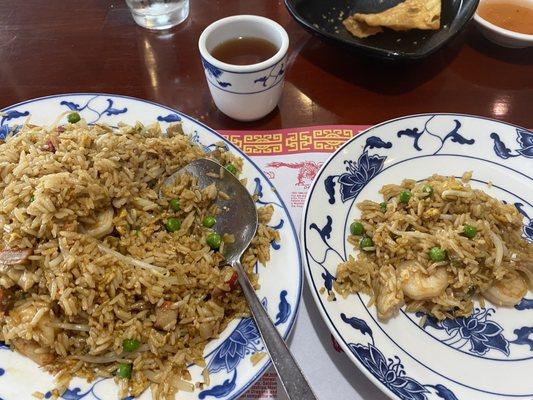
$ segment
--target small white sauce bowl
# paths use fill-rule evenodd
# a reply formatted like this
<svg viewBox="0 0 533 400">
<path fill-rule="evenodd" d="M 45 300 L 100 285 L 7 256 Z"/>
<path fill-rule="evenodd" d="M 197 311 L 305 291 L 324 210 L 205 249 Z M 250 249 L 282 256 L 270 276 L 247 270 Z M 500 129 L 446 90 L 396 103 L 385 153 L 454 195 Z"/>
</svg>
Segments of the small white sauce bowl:
<svg viewBox="0 0 533 400">
<path fill-rule="evenodd" d="M 288 35 L 284 28 L 276 22 L 264 17 L 251 15 L 237 15 L 218 20 L 210 25 L 202 32 L 198 44 L 207 81 L 213 100 L 220 111 L 232 118 L 243 121 L 252 121 L 262 118 L 272 111 L 277 105 L 282 93 L 285 77 L 289 40 Z M 214 58 L 211 53 L 216 46 L 226 41 L 238 37 L 252 37 L 264 39 L 274 44 L 279 50 L 274 56 L 260 63 L 248 65 L 235 65 L 222 62 Z"/>
<path fill-rule="evenodd" d="M 484 36 L 491 41 L 499 45 L 510 48 L 523 48 L 533 46 L 533 35 L 520 33 L 502 28 L 482 18 L 476 11 L 474 19 L 478 27 Z M 525 7 L 533 8 L 533 0 L 522 0 L 519 4 Z M 495 2 L 495 0 L 480 0 L 478 7 L 485 3 Z"/>
</svg>

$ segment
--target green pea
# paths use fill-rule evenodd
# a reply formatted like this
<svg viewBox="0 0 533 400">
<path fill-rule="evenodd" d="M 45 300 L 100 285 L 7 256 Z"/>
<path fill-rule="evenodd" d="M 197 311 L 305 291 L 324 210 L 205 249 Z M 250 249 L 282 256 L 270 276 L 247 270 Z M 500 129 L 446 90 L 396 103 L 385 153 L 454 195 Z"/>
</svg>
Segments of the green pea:
<svg viewBox="0 0 533 400">
<path fill-rule="evenodd" d="M 350 226 L 350 231 L 352 235 L 356 235 L 359 236 L 363 234 L 364 232 L 364 227 L 362 223 L 358 221 L 354 221 Z"/>
<path fill-rule="evenodd" d="M 432 186 L 427 184 L 422 187 L 422 192 L 426 194 L 428 194 L 428 196 L 430 196 L 432 195 L 434 191 Z"/>
<path fill-rule="evenodd" d="M 374 244 L 371 238 L 369 237 L 363 237 L 360 242 L 360 249 L 364 251 L 368 251 L 366 249 L 374 246 Z"/>
<path fill-rule="evenodd" d="M 76 112 L 71 112 L 73 113 L 68 114 L 67 118 L 68 122 L 73 124 L 79 122 L 81 119 L 80 115 Z"/>
<path fill-rule="evenodd" d="M 213 250 L 217 250 L 220 248 L 222 241 L 222 239 L 220 235 L 216 233 L 211 233 L 207 236 L 206 241 L 206 242 Z"/>
<path fill-rule="evenodd" d="M 226 170 L 228 171 L 234 175 L 238 174 L 237 173 L 237 169 L 236 166 L 232 164 L 229 164 L 225 166 Z"/>
<path fill-rule="evenodd" d="M 387 210 L 387 204 L 389 203 L 385 202 L 381 202 L 383 203 L 380 203 L 380 207 L 381 211 L 385 213 Z"/>
<path fill-rule="evenodd" d="M 402 203 L 407 204 L 409 201 L 412 195 L 410 191 L 408 190 L 404 190 L 406 191 L 402 191 L 399 196 L 399 201 Z"/>
<path fill-rule="evenodd" d="M 216 223 L 216 218 L 212 216 L 206 216 L 203 218 L 202 225 L 205 227 L 209 228 L 213 227 Z"/>
<path fill-rule="evenodd" d="M 132 370 L 132 365 L 127 363 L 121 363 L 118 365 L 117 374 L 120 378 L 128 379 L 131 378 Z"/>
<path fill-rule="evenodd" d="M 463 233 L 467 238 L 471 239 L 475 237 L 477 233 L 477 229 L 473 226 L 468 224 L 465 224 L 463 228 Z"/>
<path fill-rule="evenodd" d="M 133 352 L 139 348 L 140 347 L 140 343 L 138 340 L 134 339 L 127 339 L 123 340 L 123 350 L 127 352 Z"/>
<path fill-rule="evenodd" d="M 180 206 L 179 199 L 175 198 L 174 197 L 171 201 L 170 199 L 169 205 L 172 210 L 177 212 L 178 211 L 180 210 Z"/>
<path fill-rule="evenodd" d="M 430 249 L 429 254 L 429 258 L 433 261 L 437 262 L 444 261 L 446 257 L 446 250 L 443 249 L 439 247 L 434 247 Z"/>
<path fill-rule="evenodd" d="M 30 198 L 30 202 L 31 202 L 35 201 L 35 197 L 33 194 Z"/>
<path fill-rule="evenodd" d="M 175 218 L 169 218 L 165 224 L 166 229 L 170 232 L 174 232 L 178 231 L 181 227 L 181 222 L 179 219 Z"/>
</svg>

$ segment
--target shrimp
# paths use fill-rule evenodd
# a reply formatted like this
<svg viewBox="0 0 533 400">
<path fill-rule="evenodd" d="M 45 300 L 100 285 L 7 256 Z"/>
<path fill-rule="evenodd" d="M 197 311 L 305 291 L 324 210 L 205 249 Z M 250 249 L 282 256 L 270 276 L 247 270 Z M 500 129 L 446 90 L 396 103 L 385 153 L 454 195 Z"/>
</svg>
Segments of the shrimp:
<svg viewBox="0 0 533 400">
<path fill-rule="evenodd" d="M 408 261 L 401 264 L 398 269 L 399 271 L 399 277 L 404 295 L 414 300 L 426 300 L 440 295 L 444 292 L 448 285 L 448 275 L 445 267 L 439 267 L 430 275 L 426 275 L 418 266 L 417 261 Z"/>
<path fill-rule="evenodd" d="M 90 226 L 82 228 L 83 233 L 84 233 L 95 238 L 101 238 L 111 233 L 114 227 L 113 224 L 114 211 L 112 207 L 98 213 L 97 218 L 97 222 Z"/>
<path fill-rule="evenodd" d="M 513 306 L 520 302 L 521 300 L 526 294 L 528 290 L 528 286 L 526 282 L 520 274 L 516 272 L 512 272 L 506 275 L 505 275 L 503 279 L 497 282 L 492 286 L 481 293 L 486 299 L 499 306 Z"/>
</svg>

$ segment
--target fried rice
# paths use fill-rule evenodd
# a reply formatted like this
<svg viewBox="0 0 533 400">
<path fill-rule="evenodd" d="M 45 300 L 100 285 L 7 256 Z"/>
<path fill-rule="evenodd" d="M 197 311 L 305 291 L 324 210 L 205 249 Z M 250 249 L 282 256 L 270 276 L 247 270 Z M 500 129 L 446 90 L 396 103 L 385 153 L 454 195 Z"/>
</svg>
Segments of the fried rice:
<svg viewBox="0 0 533 400">
<path fill-rule="evenodd" d="M 91 126 L 82 121 L 50 128 L 26 124 L 16 135 L 8 136 L 0 148 L 0 338 L 17 351 L 27 356 L 55 375 L 58 384 L 52 396 L 59 397 L 74 376 L 89 378 L 114 377 L 119 384 L 121 397 L 140 394 L 150 387 L 153 399 L 173 399 L 179 390 L 190 391 L 209 382 L 204 370 L 204 382 L 192 382 L 186 366 L 193 363 L 204 367 L 203 351 L 208 342 L 219 335 L 231 320 L 249 314 L 233 268 L 224 265 L 221 252 L 212 249 L 205 240 L 212 230 L 201 225 L 204 216 L 217 216 L 216 197 L 225 195 L 214 186 L 199 188 L 194 178 L 183 175 L 159 197 L 159 189 L 164 178 L 196 158 L 209 157 L 224 165 L 232 164 L 239 174 L 243 162 L 220 146 L 207 154 L 183 132 L 179 123 L 163 132 L 158 124 L 148 126 L 119 124 L 117 128 L 101 125 Z M 242 258 L 242 263 L 257 288 L 258 282 L 251 269 L 258 262 L 265 264 L 269 259 L 270 242 L 278 237 L 278 233 L 266 225 L 273 213 L 273 207 L 258 208 L 259 226 L 256 236 Z M 164 227 L 169 218 L 177 218 L 182 225 L 171 232 Z M 179 206 L 169 207 L 170 199 L 177 199 Z M 224 235 L 222 240 L 231 241 L 232 235 Z"/>
<path fill-rule="evenodd" d="M 485 298 L 499 306 L 511 306 L 517 304 L 533 286 L 533 245 L 522 237 L 523 217 L 514 205 L 502 202 L 477 189 L 472 189 L 469 183 L 472 173 L 467 171 L 461 180 L 435 175 L 424 181 L 404 180 L 401 185 L 389 184 L 382 187 L 383 202 L 363 201 L 357 205 L 362 213 L 360 220 L 353 222 L 348 240 L 359 252 L 338 266 L 334 290 L 342 296 L 360 292 L 370 295 L 369 305 L 376 304 L 378 317 L 385 320 L 393 316 L 404 304 L 407 311 L 421 311 L 439 319 L 470 316 L 477 298 L 483 304 Z"/>
</svg>

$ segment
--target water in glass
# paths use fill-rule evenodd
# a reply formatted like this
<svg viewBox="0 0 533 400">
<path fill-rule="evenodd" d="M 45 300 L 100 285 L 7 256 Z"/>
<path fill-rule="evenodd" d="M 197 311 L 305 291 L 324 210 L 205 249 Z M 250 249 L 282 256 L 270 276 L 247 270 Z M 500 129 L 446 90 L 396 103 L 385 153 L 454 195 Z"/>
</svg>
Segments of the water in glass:
<svg viewBox="0 0 533 400">
<path fill-rule="evenodd" d="M 133 18 L 138 25 L 150 29 L 161 30 L 168 29 L 179 24 L 185 20 L 189 13 L 189 0 L 126 0 L 132 14 Z"/>
</svg>

